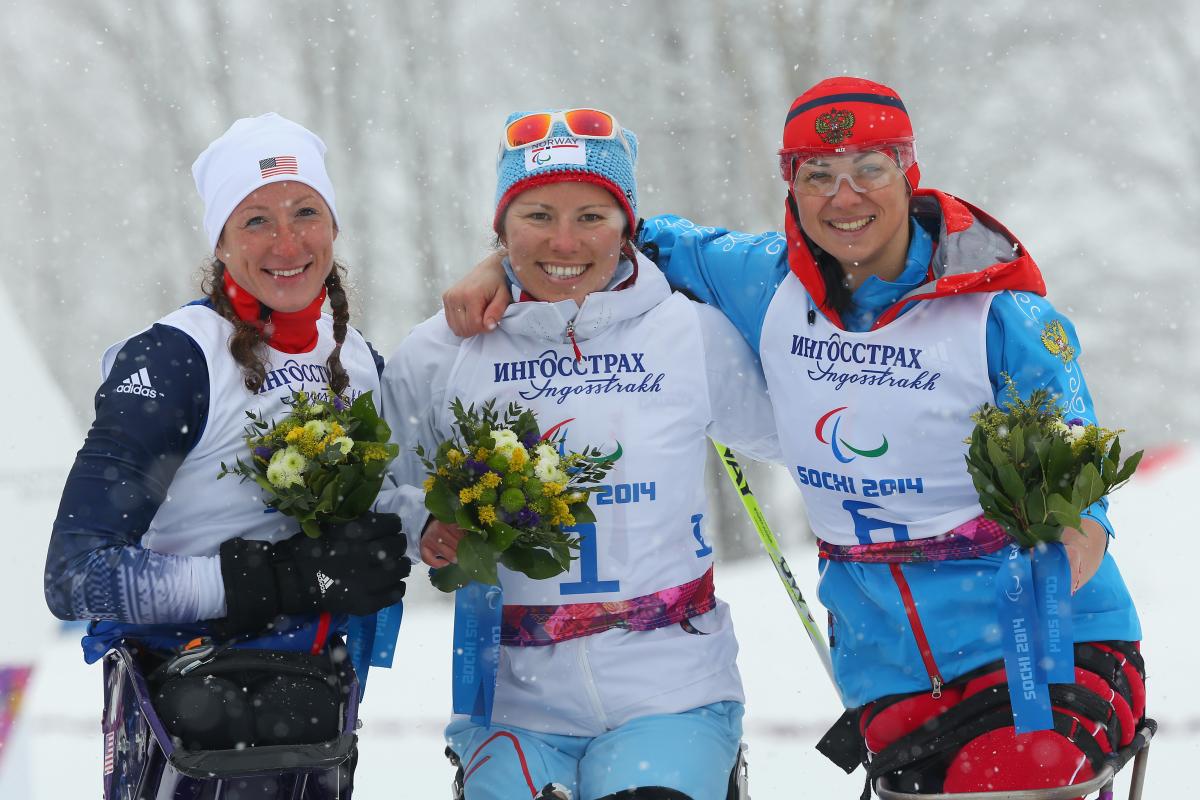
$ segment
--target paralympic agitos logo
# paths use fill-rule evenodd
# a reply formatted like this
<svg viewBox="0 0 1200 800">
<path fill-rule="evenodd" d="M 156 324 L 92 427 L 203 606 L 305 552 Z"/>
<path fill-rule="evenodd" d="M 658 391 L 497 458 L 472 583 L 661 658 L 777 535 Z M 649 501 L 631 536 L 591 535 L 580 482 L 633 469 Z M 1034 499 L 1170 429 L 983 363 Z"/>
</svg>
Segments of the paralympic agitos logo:
<svg viewBox="0 0 1200 800">
<path fill-rule="evenodd" d="M 889 446 L 886 435 L 882 435 L 882 444 L 872 449 L 861 449 L 852 445 L 838 435 L 842 419 L 841 412 L 846 411 L 848 407 L 842 406 L 833 409 L 822 415 L 815 425 L 814 433 L 818 441 L 830 446 L 835 457 L 840 463 L 848 463 L 860 456 L 867 458 L 877 458 L 883 455 L 888 451 Z M 832 426 L 828 424 L 832 419 Z"/>
<path fill-rule="evenodd" d="M 540 437 L 539 441 L 550 443 L 557 448 L 560 457 L 566 457 L 565 443 L 568 431 L 567 425 L 576 418 L 567 418 L 555 424 L 546 430 Z M 603 455 L 597 450 L 594 455 L 585 455 L 586 460 L 599 464 L 617 461 L 623 454 L 623 447 L 618 440 L 615 449 L 611 454 Z"/>
</svg>

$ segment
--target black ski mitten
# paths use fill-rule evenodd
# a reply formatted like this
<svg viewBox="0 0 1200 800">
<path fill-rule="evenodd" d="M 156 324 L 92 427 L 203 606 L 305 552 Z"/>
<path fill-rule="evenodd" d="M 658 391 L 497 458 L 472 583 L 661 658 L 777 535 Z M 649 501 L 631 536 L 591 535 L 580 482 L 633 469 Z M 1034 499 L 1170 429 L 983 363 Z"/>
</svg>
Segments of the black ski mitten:
<svg viewBox="0 0 1200 800">
<path fill-rule="evenodd" d="M 322 536 L 314 539 L 302 533 L 274 544 L 237 538 L 225 542 L 220 549 L 222 578 L 226 595 L 227 617 L 214 622 L 214 632 L 223 637 L 261 630 L 278 614 L 302 614 L 326 611 L 336 614 L 366 615 L 400 601 L 412 563 L 405 557 L 406 539 L 398 515 L 369 512 L 350 522 L 322 526 Z"/>
</svg>

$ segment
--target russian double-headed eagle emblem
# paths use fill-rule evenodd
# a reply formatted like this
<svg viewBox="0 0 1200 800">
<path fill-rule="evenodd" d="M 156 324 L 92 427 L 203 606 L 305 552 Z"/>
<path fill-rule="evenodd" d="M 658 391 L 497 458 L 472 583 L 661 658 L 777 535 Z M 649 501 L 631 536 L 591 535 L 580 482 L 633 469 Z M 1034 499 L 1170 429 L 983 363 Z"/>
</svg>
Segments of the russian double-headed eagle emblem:
<svg viewBox="0 0 1200 800">
<path fill-rule="evenodd" d="M 1075 349 L 1071 346 L 1063 325 L 1060 321 L 1056 320 L 1046 323 L 1041 334 L 1041 340 L 1046 349 L 1053 355 L 1057 356 L 1064 364 L 1068 364 L 1075 357 Z"/>
<path fill-rule="evenodd" d="M 840 144 L 852 137 L 852 129 L 855 123 L 855 114 L 850 111 L 842 111 L 835 108 L 818 116 L 815 121 L 815 130 L 819 138 L 826 144 L 835 145 Z"/>
</svg>

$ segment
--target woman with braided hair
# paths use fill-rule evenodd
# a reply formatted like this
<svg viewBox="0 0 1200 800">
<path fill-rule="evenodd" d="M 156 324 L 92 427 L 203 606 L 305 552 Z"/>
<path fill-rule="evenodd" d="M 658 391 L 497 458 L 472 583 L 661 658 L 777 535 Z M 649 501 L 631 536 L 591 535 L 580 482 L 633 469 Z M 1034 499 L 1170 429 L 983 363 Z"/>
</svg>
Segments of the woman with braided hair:
<svg viewBox="0 0 1200 800">
<path fill-rule="evenodd" d="M 163 761 L 135 747 L 114 749 L 113 739 L 132 730 L 137 714 L 122 719 L 121 671 L 142 673 L 172 743 L 158 742 L 163 751 L 236 751 L 256 747 L 314 745 L 338 738 L 350 726 L 342 758 L 307 784 L 302 797 L 348 796 L 353 765 L 354 677 L 341 639 L 351 615 L 367 615 L 400 601 L 409 567 L 399 516 L 371 512 L 350 523 L 324 526 L 320 538 L 305 537 L 292 517 L 267 511 L 256 483 L 217 479 L 222 465 L 242 456 L 247 411 L 269 420 L 283 419 L 296 390 L 320 399 L 378 394 L 381 360 L 350 323 L 349 307 L 332 246 L 339 230 L 333 190 L 324 162 L 325 144 L 309 130 L 274 113 L 238 120 L 200 155 L 192 169 L 205 209 L 204 226 L 213 255 L 203 286 L 205 295 L 107 350 L 102 359 L 103 382 L 96 396 L 96 418 L 69 474 L 51 538 L 45 578 L 46 601 L 57 617 L 92 621 L 82 643 L 88 663 L 104 657 L 109 709 L 106 715 L 106 797 L 124 796 L 124 788 L 160 778 L 139 773 Z M 189 681 L 184 666 L 219 664 L 218 656 L 243 659 L 239 672 Z M 247 782 L 257 797 L 298 796 L 278 774 Z M 323 698 L 330 684 L 340 687 L 343 697 Z M 321 313 L 328 298 L 333 314 Z"/>
</svg>

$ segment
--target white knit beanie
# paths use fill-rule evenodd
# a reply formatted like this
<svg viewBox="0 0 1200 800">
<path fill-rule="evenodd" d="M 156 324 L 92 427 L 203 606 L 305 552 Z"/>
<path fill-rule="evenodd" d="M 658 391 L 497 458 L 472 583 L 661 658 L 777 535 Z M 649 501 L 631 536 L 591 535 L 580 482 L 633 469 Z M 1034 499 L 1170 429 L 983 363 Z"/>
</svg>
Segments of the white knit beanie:
<svg viewBox="0 0 1200 800">
<path fill-rule="evenodd" d="M 329 207 L 336 226 L 337 216 L 333 187 L 324 164 L 325 144 L 315 133 L 275 113 L 268 113 L 260 116 L 243 118 L 234 122 L 227 131 L 211 143 L 192 165 L 192 172 L 197 189 L 205 205 L 204 227 L 214 254 L 225 223 L 241 201 L 261 186 L 279 181 L 295 181 L 308 185 L 319 193 Z"/>
</svg>

